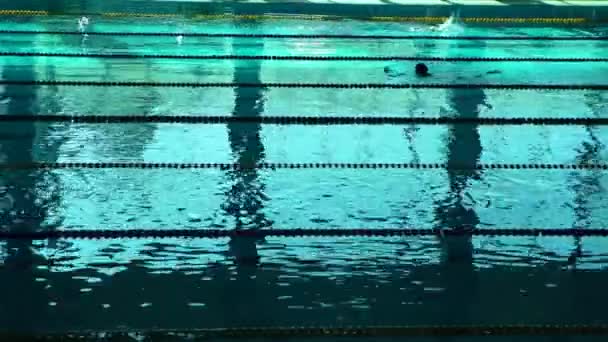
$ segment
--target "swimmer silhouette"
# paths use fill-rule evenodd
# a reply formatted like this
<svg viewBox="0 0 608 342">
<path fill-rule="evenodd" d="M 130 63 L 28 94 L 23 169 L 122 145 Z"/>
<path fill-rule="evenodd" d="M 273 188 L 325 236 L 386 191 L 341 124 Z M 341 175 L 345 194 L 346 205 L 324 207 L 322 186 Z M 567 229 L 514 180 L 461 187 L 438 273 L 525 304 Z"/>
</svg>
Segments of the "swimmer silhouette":
<svg viewBox="0 0 608 342">
<path fill-rule="evenodd" d="M 430 76 L 431 75 L 428 71 L 428 67 L 423 63 L 418 63 L 415 67 L 415 69 L 416 75 L 424 77 Z"/>
<path fill-rule="evenodd" d="M 424 77 L 430 76 L 432 75 L 428 72 L 429 70 L 426 64 L 422 63 L 418 63 L 415 67 L 415 72 L 417 76 Z M 396 77 L 405 75 L 405 73 L 394 73 L 391 68 L 390 66 L 386 66 L 385 68 L 384 66 L 384 73 L 391 77 Z"/>
<path fill-rule="evenodd" d="M 84 33 L 86 30 L 86 29 L 89 24 L 89 18 L 85 16 L 84 16 L 79 19 L 78 20 L 78 28 L 80 32 Z"/>
</svg>

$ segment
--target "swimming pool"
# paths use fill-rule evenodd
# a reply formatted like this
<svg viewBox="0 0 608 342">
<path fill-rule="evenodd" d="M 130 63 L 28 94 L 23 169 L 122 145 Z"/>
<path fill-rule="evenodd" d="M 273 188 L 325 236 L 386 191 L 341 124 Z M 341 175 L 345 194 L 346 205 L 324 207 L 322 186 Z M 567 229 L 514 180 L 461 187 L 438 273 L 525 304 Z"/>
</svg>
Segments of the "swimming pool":
<svg viewBox="0 0 608 342">
<path fill-rule="evenodd" d="M 571 298 L 595 291 L 608 259 L 603 238 L 476 237 L 462 247 L 469 261 L 446 267 L 442 260 L 442 245 L 434 238 L 267 238 L 263 240 L 53 240 L 38 242 L 1 242 L 3 290 L 28 289 L 29 298 L 9 298 L 0 309 L 2 327 L 41 330 L 136 328 L 176 328 L 282 324 L 338 324 L 604 322 L 605 294 L 580 304 Z M 482 228 L 603 228 L 608 221 L 607 176 L 604 170 L 507 170 L 301 169 L 255 170 L 187 169 L 61 169 L 2 172 L 1 224 L 4 229 L 193 228 L 428 228 L 462 226 Z M 22 122 L 1 124 L 1 162 L 209 162 L 251 164 L 262 163 L 548 163 L 606 163 L 608 131 L 602 126 L 348 125 L 333 126 L 233 124 L 104 124 Z M 0 106 L 1 114 L 310 116 L 607 117 L 608 92 L 595 90 L 411 89 L 291 89 L 267 87 L 201 88 L 30 86 L 4 84 Z M 411 75 L 415 62 L 126 59 L 4 56 L 0 58 L 3 80 L 283 83 L 465 83 L 606 84 L 608 63 L 472 62 L 429 62 L 432 77 L 421 79 Z M 608 41 L 588 41 L 268 39 L 239 38 L 90 36 L 50 34 L 1 34 L 2 52 L 39 52 L 214 55 L 516 57 L 604 57 Z M 128 19 L 93 17 L 86 30 L 97 32 L 132 32 L 437 35 L 428 25 L 389 22 L 277 20 L 257 21 L 162 19 Z M 605 36 L 607 27 L 466 26 L 452 28 L 448 35 L 510 36 Z M 0 30 L 77 31 L 77 17 L 55 17 L 1 21 Z M 556 293 L 567 294 L 572 302 L 551 316 L 512 307 L 516 303 L 549 306 Z M 243 254 L 260 256 L 257 264 L 234 263 Z M 491 294 L 501 282 L 502 299 Z M 489 309 L 507 305 L 512 313 Z M 22 318 L 34 314 L 36 325 Z"/>
</svg>

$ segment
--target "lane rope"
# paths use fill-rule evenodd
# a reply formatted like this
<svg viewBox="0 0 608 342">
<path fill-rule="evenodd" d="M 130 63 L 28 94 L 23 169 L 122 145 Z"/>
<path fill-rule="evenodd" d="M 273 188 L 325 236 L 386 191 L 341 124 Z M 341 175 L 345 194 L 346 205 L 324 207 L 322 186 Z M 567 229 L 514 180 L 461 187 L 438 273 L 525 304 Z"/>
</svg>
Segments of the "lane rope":
<svg viewBox="0 0 608 342">
<path fill-rule="evenodd" d="M 579 62 L 608 62 L 608 58 L 574 57 L 552 58 L 554 57 L 441 57 L 419 56 L 307 56 L 285 55 L 189 55 L 130 53 L 78 53 L 34 52 L 12 52 L 0 51 L 0 57 L 52 57 L 75 58 L 138 59 L 168 59 L 191 60 L 255 60 L 280 61 L 287 60 L 292 61 L 296 60 L 307 61 L 423 61 L 446 62 Z"/>
<path fill-rule="evenodd" d="M 526 164 L 484 163 L 473 165 L 469 165 L 454 163 L 265 163 L 267 162 L 248 165 L 236 163 L 202 163 L 148 162 L 58 162 L 54 163 L 48 162 L 27 162 L 25 163 L 0 163 L 0 170 L 35 170 L 74 169 L 206 169 L 239 170 L 266 169 L 274 170 L 281 169 L 436 169 L 459 170 L 494 170 L 498 169 L 507 170 L 608 170 L 608 164 L 587 163 L 583 164 Z"/>
<path fill-rule="evenodd" d="M 474 228 L 461 227 L 463 228 L 440 229 L 432 228 L 425 229 L 411 228 L 353 228 L 331 229 L 300 228 L 288 229 L 183 229 L 90 229 L 65 229 L 45 231 L 22 231 L 0 230 L 0 239 L 23 240 L 70 239 L 140 239 L 163 238 L 185 238 L 212 239 L 242 237 L 258 238 L 275 237 L 400 237 L 443 236 L 485 236 L 498 237 L 502 236 L 517 237 L 608 237 L 608 229 L 604 228 L 591 229 L 571 228 Z"/>
<path fill-rule="evenodd" d="M 164 123 L 197 124 L 220 124 L 241 123 L 287 125 L 350 125 L 355 124 L 378 125 L 395 125 L 408 124 L 431 125 L 455 124 L 490 125 L 608 125 L 608 118 L 536 117 L 497 118 L 483 117 L 479 118 L 471 117 L 402 117 L 394 116 L 390 117 L 384 116 L 377 117 L 355 116 L 251 116 L 246 117 L 223 115 L 224 116 L 168 115 L 49 115 L 11 114 L 13 115 L 0 115 L 0 122 L 50 122 L 73 123 Z"/>
<path fill-rule="evenodd" d="M 0 10 L 0 15 L 3 16 L 44 16 L 49 15 L 49 11 L 37 10 Z"/>
<path fill-rule="evenodd" d="M 184 32 L 180 33 L 162 32 L 107 32 L 91 31 L 85 33 L 90 36 L 124 36 L 147 37 L 175 37 L 179 36 L 186 37 L 215 38 L 230 38 L 283 39 L 347 39 L 378 40 L 487 40 L 510 41 L 604 41 L 608 40 L 608 36 L 557 36 L 553 37 L 549 36 L 446 36 L 424 35 L 365 35 L 343 34 L 270 34 L 262 33 L 258 34 L 238 33 L 200 33 Z M 0 30 L 0 34 L 15 35 L 13 34 L 26 35 L 68 35 L 83 36 L 83 33 L 79 31 L 53 31 L 31 30 Z"/>
<path fill-rule="evenodd" d="M 466 83 L 468 84 L 454 83 L 401 84 L 373 83 L 259 83 L 208 82 L 153 82 L 131 81 L 71 81 L 48 80 L 0 80 L 0 85 L 41 86 L 82 86 L 105 87 L 164 87 L 187 88 L 322 88 L 345 89 L 498 89 L 521 90 L 608 90 L 608 85 L 596 84 L 483 84 Z"/>
<path fill-rule="evenodd" d="M 543 324 L 539 325 L 521 324 L 519 325 L 449 325 L 407 326 L 389 325 L 369 326 L 318 326 L 314 327 L 298 326 L 276 327 L 255 327 L 184 329 L 180 330 L 154 329 L 140 331 L 132 329 L 126 330 L 103 331 L 104 339 L 118 340 L 131 339 L 133 334 L 146 339 L 159 340 L 173 340 L 177 337 L 195 338 L 197 340 L 213 338 L 255 339 L 260 338 L 319 337 L 383 337 L 464 336 L 575 336 L 608 335 L 608 325 L 602 324 L 587 325 L 563 324 Z M 59 340 L 66 341 L 99 340 L 100 333 L 91 331 L 71 331 L 66 333 L 44 334 L 31 334 L 7 333 L 1 334 L 8 340 L 27 340 L 31 339 L 49 341 Z"/>
<path fill-rule="evenodd" d="M 227 13 L 205 14 L 192 14 L 186 13 L 182 14 L 166 13 L 124 12 L 80 13 L 63 13 L 35 10 L 0 10 L 0 16 L 51 16 L 98 15 L 113 18 L 119 17 L 158 18 L 171 18 L 190 17 L 196 20 L 220 20 L 224 19 L 241 20 L 303 20 L 326 21 L 330 20 L 335 21 L 344 20 L 344 16 L 329 15 L 283 14 L 241 14 Z M 586 23 L 589 19 L 581 17 L 570 18 L 550 17 L 465 17 L 460 19 L 466 23 L 512 23 L 521 24 L 525 23 L 544 24 L 579 24 Z M 408 22 L 431 23 L 441 23 L 446 21 L 450 17 L 442 16 L 420 16 L 416 17 L 410 16 L 358 16 L 354 19 L 370 21 Z"/>
<path fill-rule="evenodd" d="M 460 19 L 461 21 L 467 23 L 517 23 L 524 24 L 522 23 L 555 24 L 579 24 L 589 21 L 585 18 L 556 18 L 542 17 L 528 18 L 506 17 L 465 17 Z M 381 17 L 377 16 L 368 19 L 372 21 L 394 21 L 417 22 L 438 23 L 442 23 L 449 19 L 449 17 L 411 17 L 389 16 L 385 16 Z"/>
</svg>

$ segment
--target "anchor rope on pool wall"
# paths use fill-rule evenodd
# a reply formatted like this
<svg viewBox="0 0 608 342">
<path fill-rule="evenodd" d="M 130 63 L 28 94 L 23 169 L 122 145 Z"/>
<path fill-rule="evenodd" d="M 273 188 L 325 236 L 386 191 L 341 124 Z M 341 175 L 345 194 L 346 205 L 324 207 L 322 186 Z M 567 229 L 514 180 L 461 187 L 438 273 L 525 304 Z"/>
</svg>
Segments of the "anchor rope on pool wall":
<svg viewBox="0 0 608 342">
<path fill-rule="evenodd" d="M 87 36 L 123 36 L 158 37 L 175 37 L 179 36 L 186 37 L 215 38 L 246 38 L 269 39 L 341 39 L 382 40 L 483 40 L 518 41 L 603 41 L 608 40 L 608 36 L 446 36 L 424 35 L 366 35 L 344 34 L 297 34 L 251 33 L 232 33 L 176 32 L 146 32 L 86 31 Z M 84 32 L 76 31 L 54 31 L 32 30 L 0 30 L 0 35 L 4 34 L 13 35 L 19 34 L 24 35 L 69 35 L 82 36 Z"/>
<path fill-rule="evenodd" d="M 395 84 L 387 83 L 272 83 L 245 83 L 223 82 L 158 82 L 114 81 L 84 81 L 34 80 L 0 80 L 0 85 L 41 86 L 83 86 L 106 87 L 163 87 L 186 88 L 286 88 L 349 89 L 495 89 L 518 90 L 608 90 L 608 85 L 592 84 L 516 84 L 446 83 Z"/>
<path fill-rule="evenodd" d="M 325 229 L 305 228 L 283 229 L 210 229 L 203 228 L 195 229 L 164 228 L 160 229 L 72 229 L 66 228 L 58 230 L 32 231 L 22 231 L 0 230 L 0 239 L 8 239 L 39 240 L 63 238 L 68 239 L 132 239 L 175 238 L 212 239 L 244 237 L 255 238 L 278 237 L 408 237 L 435 236 L 485 236 L 497 237 L 501 236 L 516 237 L 608 237 L 608 229 L 604 228 L 591 229 L 569 228 L 482 228 L 443 229 L 431 228 L 426 229 L 414 228 L 337 228 Z"/>
<path fill-rule="evenodd" d="M 491 125 L 608 125 L 608 118 L 536 117 L 497 118 L 485 117 L 480 118 L 470 117 L 411 117 L 385 116 L 377 117 L 355 116 L 249 116 L 224 116 L 148 115 L 47 115 L 14 114 L 10 115 L 0 115 L 0 122 L 56 122 L 79 123 L 173 123 L 196 124 L 219 124 L 242 123 L 288 125 L 342 125 L 363 124 L 368 125 L 407 124 L 430 125 L 455 124 Z"/>
<path fill-rule="evenodd" d="M 126 59 L 175 59 L 198 60 L 255 60 L 280 61 L 285 60 L 292 61 L 296 60 L 309 61 L 424 61 L 447 62 L 608 62 L 608 58 L 574 57 L 565 57 L 561 58 L 547 57 L 443 57 L 421 56 L 308 56 L 286 55 L 178 55 L 174 54 L 106 53 L 61 53 L 49 52 L 12 52 L 0 51 L 0 56 L 9 57 L 53 57 L 76 58 L 103 58 Z"/>
<path fill-rule="evenodd" d="M 417 169 L 478 170 L 495 170 L 499 169 L 508 170 L 608 170 L 608 164 L 587 163 L 583 164 L 526 164 L 484 163 L 473 165 L 462 165 L 455 163 L 265 163 L 260 163 L 248 165 L 237 163 L 212 163 L 140 162 L 63 162 L 59 163 L 39 162 L 28 162 L 26 163 L 0 163 L 0 170 L 31 170 L 44 169 L 48 170 L 59 169 L 210 169 L 233 170 L 267 169 L 271 170 L 284 169 Z"/>
</svg>

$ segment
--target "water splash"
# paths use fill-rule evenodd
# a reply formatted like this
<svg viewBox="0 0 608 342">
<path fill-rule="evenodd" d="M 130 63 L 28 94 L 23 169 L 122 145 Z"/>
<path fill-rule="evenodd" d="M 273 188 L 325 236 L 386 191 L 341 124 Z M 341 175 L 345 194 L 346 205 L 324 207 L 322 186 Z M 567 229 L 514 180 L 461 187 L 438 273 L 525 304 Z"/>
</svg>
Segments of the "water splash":
<svg viewBox="0 0 608 342">
<path fill-rule="evenodd" d="M 14 209 L 15 201 L 13 197 L 9 192 L 8 187 L 4 186 L 0 186 L 0 214 L 5 213 L 7 213 Z"/>
<path fill-rule="evenodd" d="M 182 45 L 183 40 L 183 36 L 182 35 L 178 35 L 177 37 L 176 35 L 176 41 L 178 45 Z"/>
<path fill-rule="evenodd" d="M 445 22 L 437 26 L 432 27 L 432 30 L 436 31 L 441 32 L 441 35 L 455 35 L 459 34 L 463 32 L 465 27 L 464 24 L 457 13 L 451 15 Z"/>
<path fill-rule="evenodd" d="M 81 33 L 85 33 L 86 29 L 90 22 L 88 17 L 84 16 L 79 19 L 78 20 L 78 29 Z"/>
<path fill-rule="evenodd" d="M 84 16 L 79 19 L 78 20 L 78 29 L 82 34 L 81 46 L 82 44 L 83 46 L 88 37 L 88 34 L 86 32 L 87 27 L 89 24 L 89 18 L 85 16 Z"/>
</svg>

